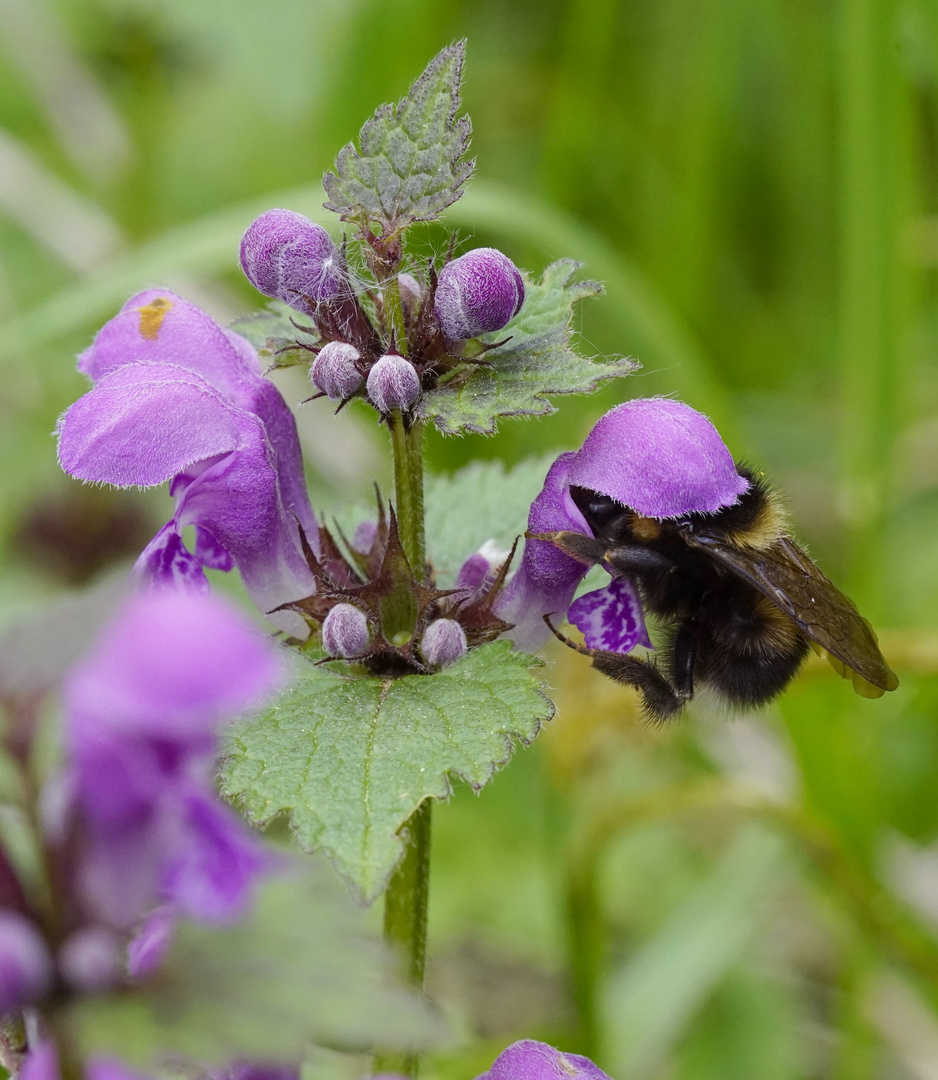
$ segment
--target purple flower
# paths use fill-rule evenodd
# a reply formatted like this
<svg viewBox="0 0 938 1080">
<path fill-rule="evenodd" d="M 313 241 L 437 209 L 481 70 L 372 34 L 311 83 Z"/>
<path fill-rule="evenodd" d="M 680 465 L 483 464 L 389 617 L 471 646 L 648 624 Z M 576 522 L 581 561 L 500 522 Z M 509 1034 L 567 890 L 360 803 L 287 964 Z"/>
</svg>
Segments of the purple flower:
<svg viewBox="0 0 938 1080">
<path fill-rule="evenodd" d="M 502 329 L 520 309 L 524 299 L 524 284 L 520 273 L 509 258 L 495 248 L 477 248 L 445 265 L 440 272 L 434 299 L 434 311 L 445 336 L 453 340 L 461 340 Z"/>
<path fill-rule="evenodd" d="M 28 918 L 9 910 L 0 910 L 0 1015 L 7 1015 L 38 1000 L 52 984 L 52 962 L 46 947 L 35 925 Z"/>
<path fill-rule="evenodd" d="M 647 517 L 668 518 L 695 512 L 711 513 L 735 502 L 749 485 L 737 472 L 731 455 L 708 418 L 686 405 L 666 398 L 636 399 L 619 405 L 600 418 L 578 452 L 561 455 L 549 471 L 544 488 L 532 504 L 528 525 L 530 532 L 572 531 L 593 535 L 569 494 L 571 485 L 601 493 Z M 497 615 L 515 625 L 510 635 L 520 649 L 536 649 L 549 635 L 542 616 L 551 614 L 558 623 L 565 616 L 584 633 L 587 647 L 625 653 L 640 644 L 650 646 L 637 589 L 630 577 L 618 576 L 605 588 L 586 594 L 570 606 L 576 589 L 588 568 L 545 541 L 528 540 L 519 567 L 496 605 Z"/>
<path fill-rule="evenodd" d="M 672 518 L 691 513 L 712 513 L 733 503 L 748 489 L 748 481 L 738 474 L 732 457 L 709 418 L 681 402 L 663 398 L 636 399 L 618 405 L 598 420 L 571 464 L 567 483 L 601 493 L 647 517 Z"/>
<path fill-rule="evenodd" d="M 545 1043 L 532 1040 L 521 1040 L 510 1046 L 499 1055 L 488 1072 L 481 1075 L 477 1080 L 610 1080 L 607 1074 L 586 1057 L 581 1055 L 562 1053 Z"/>
<path fill-rule="evenodd" d="M 170 902 L 179 913 L 207 920 L 229 919 L 243 912 L 254 876 L 267 864 L 255 839 L 214 796 L 211 772 L 219 723 L 245 708 L 259 704 L 277 684 L 283 671 L 273 645 L 223 602 L 182 590 L 159 589 L 138 594 L 105 632 L 88 657 L 74 670 L 65 687 L 65 738 L 70 766 L 67 780 L 76 819 L 76 879 L 87 917 L 118 928 L 129 927 L 161 902 Z"/>
<path fill-rule="evenodd" d="M 420 645 L 420 649 L 426 663 L 432 667 L 443 667 L 462 657 L 467 652 L 467 641 L 465 632 L 459 622 L 452 619 L 441 618 L 430 622 L 423 634 Z"/>
<path fill-rule="evenodd" d="M 509 635 L 519 649 L 529 651 L 539 648 L 550 635 L 543 616 L 550 616 L 555 625 L 563 621 L 571 605 L 576 589 L 589 568 L 546 541 L 527 540 L 520 566 L 495 604 L 495 614 L 514 625 Z M 543 489 L 532 504 L 527 527 L 532 533 L 566 530 L 592 535 L 588 525 L 570 496 L 569 473 L 577 455 L 569 452 L 560 456 L 548 472 Z M 620 651 L 628 651 L 638 644 L 648 644 L 638 593 L 631 581 L 623 578 L 602 589 L 581 598 L 580 602 L 603 604 L 609 590 L 614 588 L 616 604 L 629 608 L 632 633 L 619 633 Z M 589 647 L 600 647 L 587 638 Z M 585 605 L 581 617 L 585 619 Z"/>
<path fill-rule="evenodd" d="M 411 362 L 399 355 L 389 354 L 379 358 L 369 372 L 367 379 L 367 391 L 372 402 L 379 412 L 386 414 L 396 409 L 405 410 L 409 409 L 419 397 L 421 388 L 420 377 Z"/>
<path fill-rule="evenodd" d="M 263 377 L 257 355 L 247 341 L 217 325 L 205 312 L 169 291 L 150 290 L 133 297 L 99 333 L 92 346 L 79 357 L 79 369 L 92 379 L 95 387 L 65 412 L 58 423 L 60 463 L 66 472 L 83 480 L 125 486 L 153 486 L 168 481 L 175 504 L 175 516 L 153 539 L 138 560 L 137 572 L 156 582 L 172 581 L 206 589 L 205 567 L 227 571 L 237 566 L 254 601 L 263 612 L 311 593 L 315 585 L 302 551 L 297 523 L 318 553 L 318 531 L 307 496 L 294 417 L 274 385 Z M 301 632 L 301 620 L 289 613 L 271 619 L 284 629 Z M 181 540 L 184 527 L 195 526 L 194 552 L 188 551 Z"/>
<path fill-rule="evenodd" d="M 272 209 L 262 214 L 249 226 L 241 242 L 240 259 L 242 268 L 249 281 L 264 295 L 277 298 L 312 317 L 318 304 L 339 297 L 347 287 L 342 258 L 326 230 L 303 215 L 286 209 Z"/>
</svg>

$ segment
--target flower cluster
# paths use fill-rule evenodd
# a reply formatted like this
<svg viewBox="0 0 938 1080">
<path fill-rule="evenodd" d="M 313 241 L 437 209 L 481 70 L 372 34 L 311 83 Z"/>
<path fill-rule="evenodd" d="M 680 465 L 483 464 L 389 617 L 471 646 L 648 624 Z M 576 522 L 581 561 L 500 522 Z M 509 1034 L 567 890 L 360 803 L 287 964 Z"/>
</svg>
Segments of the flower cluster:
<svg viewBox="0 0 938 1080">
<path fill-rule="evenodd" d="M 316 345 L 301 345 L 315 355 L 309 374 L 318 392 L 341 404 L 362 395 L 385 417 L 397 410 L 409 417 L 423 393 L 459 365 L 479 362 L 487 346 L 470 344 L 482 335 L 503 329 L 522 307 L 525 281 L 509 258 L 494 248 L 477 248 L 445 263 L 438 274 L 432 266 L 423 282 L 408 273 L 378 274 L 378 286 L 355 290 L 345 256 L 323 227 L 292 211 L 276 208 L 261 215 L 249 227 L 241 243 L 241 265 L 250 282 L 264 295 L 278 299 L 315 322 Z"/>
<path fill-rule="evenodd" d="M 214 922 L 234 920 L 245 911 L 257 876 L 273 866 L 257 839 L 215 795 L 212 775 L 220 723 L 266 698 L 281 680 L 282 665 L 272 646 L 225 603 L 184 590 L 157 589 L 138 593 L 119 613 L 68 678 L 63 691 L 65 767 L 45 783 L 39 800 L 42 829 L 35 839 L 56 903 L 49 909 L 30 881 L 21 881 L 4 851 L 0 851 L 0 1015 L 10 1015 L 53 999 L 59 1006 L 71 996 L 103 993 L 158 969 L 179 917 Z M 55 1075 L 55 1052 L 41 1030 L 22 1071 L 37 1078 Z M 88 1075 L 106 1072 L 109 1064 L 93 1061 Z M 110 1073 L 114 1080 L 129 1075 L 116 1064 Z"/>
</svg>

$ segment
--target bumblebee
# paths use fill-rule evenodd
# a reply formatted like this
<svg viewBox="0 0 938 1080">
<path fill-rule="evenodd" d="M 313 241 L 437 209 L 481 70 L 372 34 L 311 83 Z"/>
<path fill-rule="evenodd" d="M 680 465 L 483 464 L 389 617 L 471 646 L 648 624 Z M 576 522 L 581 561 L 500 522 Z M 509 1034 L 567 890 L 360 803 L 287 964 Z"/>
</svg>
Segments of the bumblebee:
<svg viewBox="0 0 938 1080">
<path fill-rule="evenodd" d="M 692 513 L 675 519 L 646 518 L 606 496 L 577 486 L 569 490 L 594 536 L 569 531 L 527 534 L 533 539 L 546 540 L 584 564 L 601 564 L 615 576 L 630 576 L 638 585 L 645 608 L 659 619 L 665 632 L 658 661 L 576 646 L 546 621 L 553 633 L 568 645 L 592 657 L 594 667 L 610 678 L 639 690 L 647 717 L 660 722 L 678 715 L 699 686 L 707 686 L 732 705 L 751 708 L 767 704 L 788 685 L 813 647 L 863 696 L 877 697 L 896 688 L 899 682 L 881 654 L 872 626 L 790 537 L 779 498 L 751 468 L 736 466 L 750 486 L 737 502 L 713 514 Z"/>
</svg>

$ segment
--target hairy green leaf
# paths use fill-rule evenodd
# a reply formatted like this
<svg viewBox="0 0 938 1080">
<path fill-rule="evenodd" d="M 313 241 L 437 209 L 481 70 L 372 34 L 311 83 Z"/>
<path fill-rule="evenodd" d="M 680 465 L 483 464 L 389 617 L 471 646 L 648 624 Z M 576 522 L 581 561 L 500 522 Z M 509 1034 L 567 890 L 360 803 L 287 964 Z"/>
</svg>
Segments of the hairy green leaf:
<svg viewBox="0 0 938 1080">
<path fill-rule="evenodd" d="M 466 558 L 488 541 L 494 541 L 497 547 L 507 550 L 525 531 L 530 504 L 539 492 L 556 453 L 524 460 L 507 470 L 501 461 L 477 461 L 450 475 L 427 475 L 425 486 L 427 552 L 434 569 L 436 583 L 444 588 L 452 586 L 460 566 Z"/>
<path fill-rule="evenodd" d="M 455 776 L 480 789 L 509 758 L 515 740 L 529 742 L 554 711 L 530 668 L 536 660 L 513 651 L 508 642 L 495 642 L 476 649 L 435 675 L 385 680 L 374 678 L 346 678 L 303 662 L 295 682 L 270 709 L 234 728 L 222 781 L 224 793 L 237 800 L 250 820 L 260 826 L 285 813 L 302 848 L 323 850 L 362 900 L 369 903 L 381 893 L 403 851 L 402 826 L 425 797 L 448 798 Z"/>
<path fill-rule="evenodd" d="M 467 116 L 456 119 L 466 42 L 460 41 L 440 51 L 398 105 L 382 105 L 360 132 L 361 151 L 350 142 L 338 154 L 334 172 L 327 172 L 322 180 L 330 200 L 325 206 L 339 213 L 344 220 L 355 220 L 367 227 L 370 222 L 380 223 L 384 235 L 393 233 L 415 221 L 429 221 L 459 198 L 475 162 L 462 160 L 468 149 L 472 123 Z"/>
<path fill-rule="evenodd" d="M 540 282 L 526 282 L 525 301 L 519 314 L 500 332 L 486 336 L 489 342 L 509 339 L 504 345 L 485 354 L 487 363 L 460 370 L 444 384 L 424 396 L 419 407 L 419 418 L 432 421 L 445 433 L 473 432 L 493 434 L 499 417 L 548 414 L 556 410 L 547 399 L 548 394 L 588 393 L 596 390 L 603 381 L 631 373 L 638 365 L 627 357 L 608 361 L 596 361 L 579 355 L 571 346 L 573 312 L 576 301 L 603 291 L 596 282 L 576 282 L 572 280 L 580 264 L 573 260 L 559 260 L 546 268 Z"/>
<path fill-rule="evenodd" d="M 240 317 L 233 321 L 230 328 L 246 339 L 255 347 L 261 360 L 274 368 L 288 367 L 310 362 L 312 358 L 309 352 L 296 347 L 297 340 L 311 345 L 319 338 L 315 327 L 302 323 L 302 316 L 280 301 L 271 301 L 266 309 Z"/>
<path fill-rule="evenodd" d="M 379 945 L 365 936 L 364 916 L 337 887 L 334 879 L 308 860 L 293 860 L 293 866 L 264 883 L 250 916 L 236 925 L 215 928 L 180 922 L 167 960 L 155 976 L 130 993 L 83 1000 L 68 1008 L 63 1020 L 83 1054 L 115 1054 L 138 1068 L 149 1069 L 162 1060 L 181 1058 L 218 1067 L 238 1059 L 291 1063 L 299 1061 L 310 1039 L 353 1049 L 427 1046 L 442 1039 L 446 1030 L 426 1002 L 389 983 L 388 964 Z"/>
</svg>

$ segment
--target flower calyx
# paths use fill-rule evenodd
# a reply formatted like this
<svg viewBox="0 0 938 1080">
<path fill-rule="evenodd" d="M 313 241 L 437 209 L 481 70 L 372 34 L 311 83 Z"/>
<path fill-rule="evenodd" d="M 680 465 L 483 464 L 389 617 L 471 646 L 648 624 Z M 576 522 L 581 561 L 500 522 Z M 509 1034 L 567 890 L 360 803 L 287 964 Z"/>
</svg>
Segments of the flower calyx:
<svg viewBox="0 0 938 1080">
<path fill-rule="evenodd" d="M 321 553 L 318 557 L 309 544 L 304 546 L 310 571 L 316 580 L 316 592 L 284 607 L 303 616 L 313 630 L 306 648 L 320 645 L 326 656 L 320 663 L 340 660 L 362 667 L 367 674 L 391 679 L 411 674 L 429 674 L 455 661 L 470 649 L 495 639 L 511 626 L 493 612 L 494 603 L 504 584 L 511 556 L 491 579 L 472 587 L 461 585 L 445 590 L 436 588 L 429 566 L 426 573 L 428 584 L 417 579 L 404 552 L 393 507 L 387 512 L 379 496 L 377 522 L 365 529 L 360 527 L 352 544 L 340 532 L 342 547 L 325 527 L 320 529 Z M 354 546 L 364 538 L 368 546 L 363 549 Z"/>
</svg>

